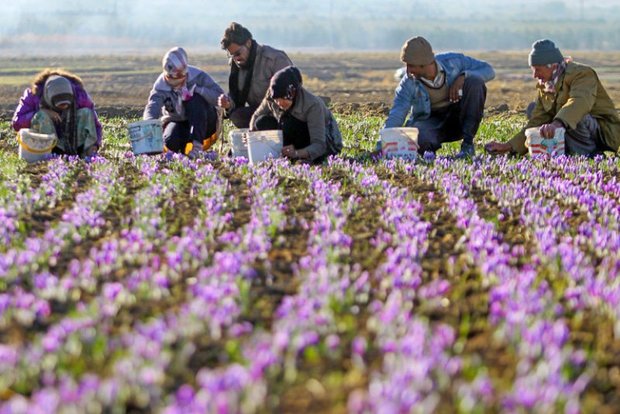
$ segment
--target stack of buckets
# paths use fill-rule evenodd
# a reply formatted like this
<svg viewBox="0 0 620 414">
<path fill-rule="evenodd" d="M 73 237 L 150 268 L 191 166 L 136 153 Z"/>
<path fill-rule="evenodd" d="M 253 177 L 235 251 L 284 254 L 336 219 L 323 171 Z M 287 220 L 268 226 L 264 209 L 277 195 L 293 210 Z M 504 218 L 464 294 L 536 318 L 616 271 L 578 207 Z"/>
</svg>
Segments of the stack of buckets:
<svg viewBox="0 0 620 414">
<path fill-rule="evenodd" d="M 20 158 L 30 163 L 48 159 L 52 150 L 57 145 L 57 138 L 56 134 L 44 134 L 32 132 L 30 129 L 25 128 L 18 131 L 19 153 L 19 158 Z"/>
<path fill-rule="evenodd" d="M 283 144 L 282 130 L 249 131 L 248 129 L 238 129 L 231 131 L 230 135 L 233 147 L 233 156 L 238 157 L 245 157 L 249 159 L 250 164 L 254 164 L 269 158 L 276 158 L 280 156 Z"/>
</svg>

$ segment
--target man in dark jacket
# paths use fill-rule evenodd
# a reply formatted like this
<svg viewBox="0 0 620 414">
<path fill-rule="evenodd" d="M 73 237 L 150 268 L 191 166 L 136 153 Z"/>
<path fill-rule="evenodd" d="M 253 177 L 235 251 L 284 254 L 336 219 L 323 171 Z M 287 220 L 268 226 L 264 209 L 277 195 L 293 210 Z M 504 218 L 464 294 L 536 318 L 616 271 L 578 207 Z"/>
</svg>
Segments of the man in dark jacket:
<svg viewBox="0 0 620 414">
<path fill-rule="evenodd" d="M 223 94 L 218 99 L 218 105 L 225 109 L 228 117 L 237 128 L 248 128 L 251 118 L 265 96 L 272 77 L 277 71 L 292 64 L 286 53 L 266 45 L 260 45 L 253 38 L 249 30 L 238 23 L 232 22 L 226 30 L 221 41 L 222 48 L 227 50 L 230 60 L 231 71 L 229 78 L 229 95 Z"/>
</svg>

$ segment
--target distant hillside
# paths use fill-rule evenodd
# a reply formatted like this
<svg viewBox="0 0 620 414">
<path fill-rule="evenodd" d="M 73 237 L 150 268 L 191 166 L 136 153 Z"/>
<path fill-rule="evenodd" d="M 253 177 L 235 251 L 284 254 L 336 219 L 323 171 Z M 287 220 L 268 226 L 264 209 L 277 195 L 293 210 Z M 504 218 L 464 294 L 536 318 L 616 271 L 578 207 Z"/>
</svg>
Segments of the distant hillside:
<svg viewBox="0 0 620 414">
<path fill-rule="evenodd" d="M 20 0 L 3 6 L 0 22 L 0 51 L 62 51 L 69 52 L 130 50 L 135 51 L 157 49 L 177 44 L 189 45 L 206 49 L 217 49 L 223 30 L 230 21 L 238 21 L 249 27 L 259 41 L 290 49 L 312 48 L 326 50 L 359 49 L 390 50 L 399 48 L 405 39 L 415 34 L 425 35 L 438 50 L 455 49 L 484 49 L 489 50 L 526 49 L 537 38 L 550 37 L 565 49 L 594 49 L 605 50 L 620 49 L 620 5 L 618 1 L 602 0 L 595 2 L 587 0 L 553 1 L 518 0 L 503 2 L 490 0 L 444 1 L 433 4 L 416 0 L 371 1 L 317 0 L 312 2 L 275 0 L 239 0 L 224 2 L 209 0 L 200 2 L 181 0 L 172 3 L 168 0 L 135 0 L 128 2 L 113 0 Z"/>
</svg>

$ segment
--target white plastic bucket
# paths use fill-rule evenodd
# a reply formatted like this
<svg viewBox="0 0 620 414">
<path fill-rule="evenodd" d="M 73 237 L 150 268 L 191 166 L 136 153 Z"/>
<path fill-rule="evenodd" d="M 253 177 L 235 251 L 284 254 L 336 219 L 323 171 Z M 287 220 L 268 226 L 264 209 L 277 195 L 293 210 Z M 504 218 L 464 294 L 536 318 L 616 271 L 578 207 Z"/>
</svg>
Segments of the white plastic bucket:
<svg viewBox="0 0 620 414">
<path fill-rule="evenodd" d="M 232 143 L 232 153 L 234 157 L 242 157 L 249 158 L 248 149 L 248 135 L 249 129 L 245 128 L 246 129 L 236 129 L 229 132 L 230 139 Z"/>
<path fill-rule="evenodd" d="M 282 130 L 266 130 L 264 131 L 255 131 L 247 133 L 248 139 L 248 150 L 250 163 L 253 164 L 267 159 L 271 157 L 275 158 L 280 157 L 283 145 Z"/>
<path fill-rule="evenodd" d="M 525 132 L 526 138 L 525 144 L 528 149 L 530 156 L 537 155 L 543 155 L 557 156 L 565 154 L 565 128 L 556 128 L 555 133 L 553 138 L 544 138 L 540 136 L 539 127 L 527 128 Z"/>
<path fill-rule="evenodd" d="M 18 134 L 19 150 L 19 157 L 30 163 L 44 160 L 48 158 L 50 153 L 57 143 L 57 138 L 56 134 L 42 134 L 33 132 L 28 128 L 19 130 Z"/>
<path fill-rule="evenodd" d="M 152 119 L 150 120 L 144 120 L 135 122 L 128 125 L 128 129 L 131 146 L 133 153 L 137 155 L 142 154 L 154 154 L 163 152 L 164 148 L 162 125 L 160 120 L 156 119 Z"/>
<path fill-rule="evenodd" d="M 395 128 L 385 128 L 380 131 L 382 155 L 387 158 L 397 158 L 416 159 L 419 147 L 417 139 L 419 131 L 416 127 L 397 127 Z"/>
</svg>

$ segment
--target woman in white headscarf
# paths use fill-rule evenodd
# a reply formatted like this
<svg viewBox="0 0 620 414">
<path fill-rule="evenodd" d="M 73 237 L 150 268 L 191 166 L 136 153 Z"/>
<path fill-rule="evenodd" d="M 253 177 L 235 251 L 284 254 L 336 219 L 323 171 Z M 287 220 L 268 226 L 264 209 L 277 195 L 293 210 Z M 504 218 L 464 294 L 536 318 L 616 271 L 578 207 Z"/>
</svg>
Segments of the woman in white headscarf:
<svg viewBox="0 0 620 414">
<path fill-rule="evenodd" d="M 161 119 L 164 127 L 163 137 L 167 148 L 172 151 L 184 153 L 187 143 L 192 143 L 193 147 L 192 152 L 188 155 L 192 157 L 197 156 L 203 145 L 203 141 L 213 135 L 217 130 L 218 117 L 216 108 L 218 98 L 223 92 L 222 88 L 205 72 L 188 64 L 187 54 L 183 48 L 176 47 L 169 50 L 164 56 L 162 61 L 163 71 L 154 84 L 149 96 L 142 119 Z"/>
<path fill-rule="evenodd" d="M 12 127 L 17 131 L 23 128 L 29 128 L 35 132 L 46 134 L 57 134 L 58 142 L 53 152 L 58 154 L 77 155 L 83 157 L 93 155 L 101 145 L 102 129 L 95 110 L 93 101 L 84 88 L 82 80 L 72 73 L 60 70 L 46 69 L 35 76 L 32 86 L 24 91 L 12 120 Z"/>
</svg>

